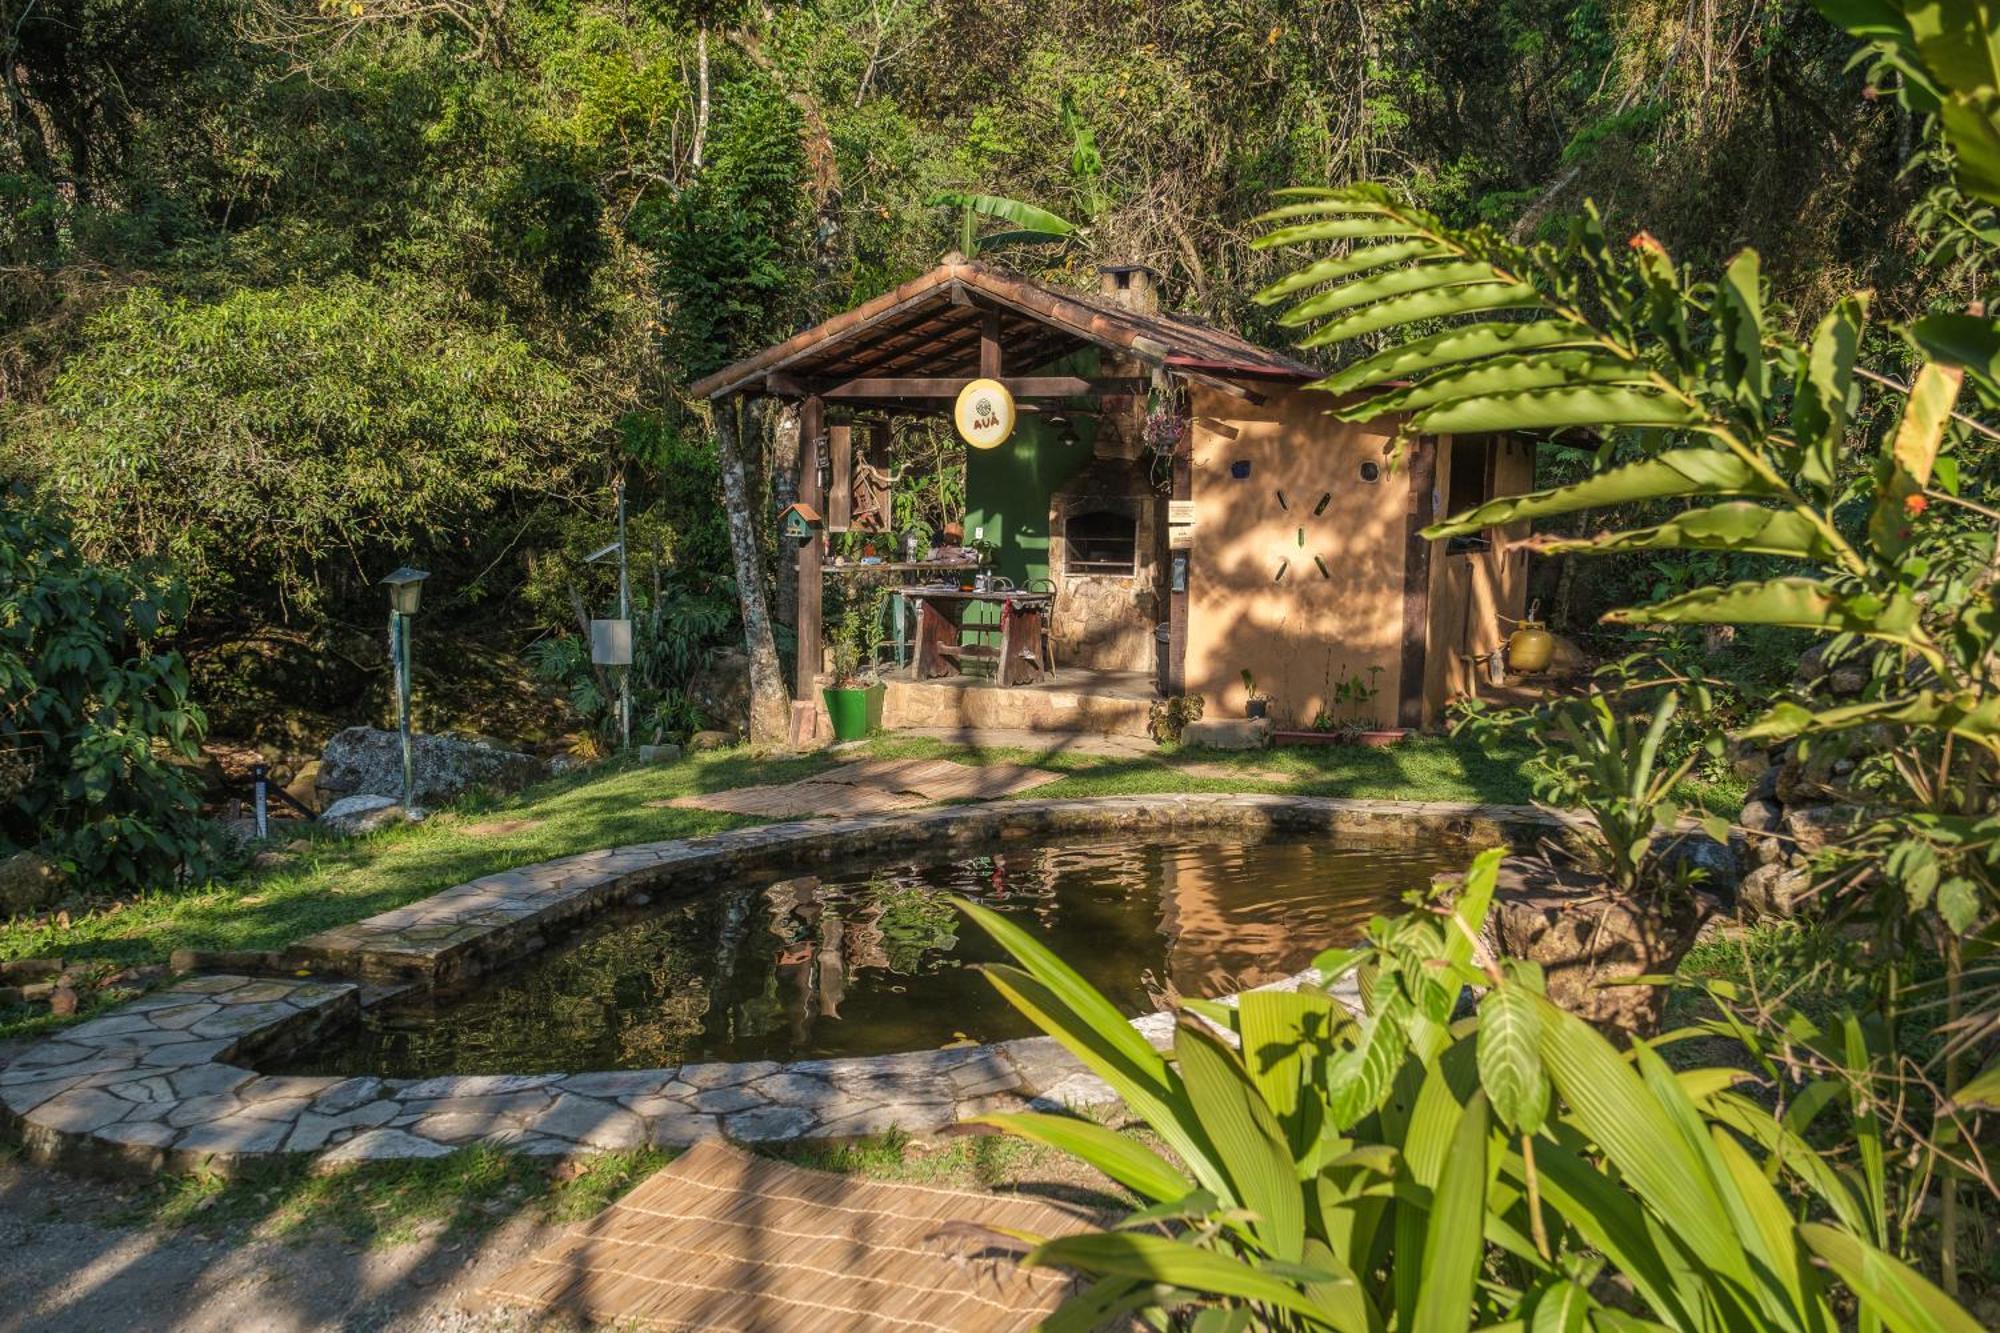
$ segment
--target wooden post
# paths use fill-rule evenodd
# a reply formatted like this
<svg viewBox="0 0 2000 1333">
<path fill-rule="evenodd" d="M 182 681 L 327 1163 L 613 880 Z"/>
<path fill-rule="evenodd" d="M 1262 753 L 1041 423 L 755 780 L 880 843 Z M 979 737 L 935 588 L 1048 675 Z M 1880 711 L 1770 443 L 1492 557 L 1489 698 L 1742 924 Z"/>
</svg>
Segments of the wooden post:
<svg viewBox="0 0 2000 1333">
<path fill-rule="evenodd" d="M 1000 319 L 997 313 L 987 312 L 982 317 L 980 343 L 980 377 L 999 379 L 1003 373 L 1003 359 L 1000 338 Z"/>
<path fill-rule="evenodd" d="M 826 529 L 829 533 L 848 531 L 852 521 L 852 490 L 853 460 L 852 429 L 848 424 L 829 426 L 826 431 L 830 473 L 825 516 Z"/>
<path fill-rule="evenodd" d="M 797 555 L 798 572 L 795 682 L 794 699 L 808 703 L 814 701 L 823 648 L 822 602 L 823 592 L 822 561 L 822 538 L 816 535 L 799 544 Z M 824 513 L 824 500 L 820 485 L 820 464 L 823 430 L 824 406 L 820 397 L 810 396 L 801 403 L 798 493 L 799 502 Z"/>
<path fill-rule="evenodd" d="M 1409 446 L 1403 593 L 1403 613 L 1397 725 L 1415 730 L 1424 726 L 1426 665 L 1429 625 L 1431 542 L 1421 534 L 1431 520 L 1439 443 L 1435 436 L 1419 436 Z"/>
<path fill-rule="evenodd" d="M 1189 636 L 1190 590 L 1194 575 L 1193 550 L 1191 545 L 1183 549 L 1168 551 L 1168 614 L 1169 632 L 1167 670 L 1164 692 L 1171 698 L 1186 694 L 1186 661 Z M 1192 455 L 1193 429 L 1192 414 L 1184 408 L 1179 415 L 1180 433 L 1172 456 L 1170 501 L 1192 501 Z"/>
</svg>

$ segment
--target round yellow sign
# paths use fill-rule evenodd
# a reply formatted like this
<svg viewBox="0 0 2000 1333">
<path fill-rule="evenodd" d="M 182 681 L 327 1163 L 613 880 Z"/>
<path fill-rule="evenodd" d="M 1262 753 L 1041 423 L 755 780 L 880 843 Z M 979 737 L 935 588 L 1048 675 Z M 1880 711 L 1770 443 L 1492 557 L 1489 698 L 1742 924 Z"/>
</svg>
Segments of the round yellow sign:
<svg viewBox="0 0 2000 1333">
<path fill-rule="evenodd" d="M 1016 422 L 1015 404 L 1008 389 L 997 380 L 981 378 L 970 381 L 958 395 L 955 407 L 955 423 L 960 434 L 973 448 L 987 449 L 997 447 L 1010 437 Z"/>
</svg>

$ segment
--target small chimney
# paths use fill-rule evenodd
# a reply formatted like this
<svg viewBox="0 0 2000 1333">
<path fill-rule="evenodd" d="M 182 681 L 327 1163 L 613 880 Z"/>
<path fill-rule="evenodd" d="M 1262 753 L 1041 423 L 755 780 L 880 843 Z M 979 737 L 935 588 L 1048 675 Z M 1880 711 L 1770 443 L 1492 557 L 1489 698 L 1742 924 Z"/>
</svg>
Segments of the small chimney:
<svg viewBox="0 0 2000 1333">
<path fill-rule="evenodd" d="M 1154 315 L 1160 312 L 1159 275 L 1149 267 L 1135 264 L 1099 265 L 1099 293 L 1108 301 L 1139 314 Z"/>
</svg>

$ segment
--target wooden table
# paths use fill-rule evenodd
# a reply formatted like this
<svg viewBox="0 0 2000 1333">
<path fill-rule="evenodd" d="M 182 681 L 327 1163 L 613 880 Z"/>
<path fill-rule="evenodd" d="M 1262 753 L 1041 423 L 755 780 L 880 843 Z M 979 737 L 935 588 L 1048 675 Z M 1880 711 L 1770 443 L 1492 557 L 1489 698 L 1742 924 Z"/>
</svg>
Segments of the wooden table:
<svg viewBox="0 0 2000 1333">
<path fill-rule="evenodd" d="M 919 681 L 962 672 L 966 658 L 994 659 L 996 683 L 1004 687 L 1036 681 L 1054 667 L 1042 654 L 1043 629 L 1052 595 L 1012 590 L 980 591 L 947 586 L 918 585 L 901 589 L 902 596 L 918 604 L 914 675 Z M 976 604 L 994 605 L 1000 609 L 1000 643 L 998 648 L 963 641 L 966 609 Z"/>
</svg>

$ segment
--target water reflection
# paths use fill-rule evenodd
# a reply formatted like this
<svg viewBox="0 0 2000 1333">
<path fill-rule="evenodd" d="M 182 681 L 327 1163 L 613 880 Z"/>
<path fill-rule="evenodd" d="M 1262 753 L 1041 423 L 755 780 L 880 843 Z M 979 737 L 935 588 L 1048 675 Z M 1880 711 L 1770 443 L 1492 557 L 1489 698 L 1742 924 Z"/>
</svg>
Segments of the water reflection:
<svg viewBox="0 0 2000 1333">
<path fill-rule="evenodd" d="M 948 895 L 965 895 L 1016 918 L 1131 1014 L 1154 1008 L 1177 994 L 1211 995 L 1275 980 L 1304 966 L 1319 949 L 1356 938 L 1369 916 L 1460 859 L 1442 852 L 1339 848 L 1321 841 L 1086 843 L 1061 847 L 1013 848 L 936 864 L 901 864 L 743 885 L 679 904 L 596 922 L 530 965 L 462 994 L 373 1011 L 348 1040 L 294 1059 L 292 1071 L 399 1075 L 653 1067 L 693 1060 L 871 1054 L 1025 1035 L 1031 1030 L 974 969 L 1003 956 L 949 905 Z"/>
</svg>

